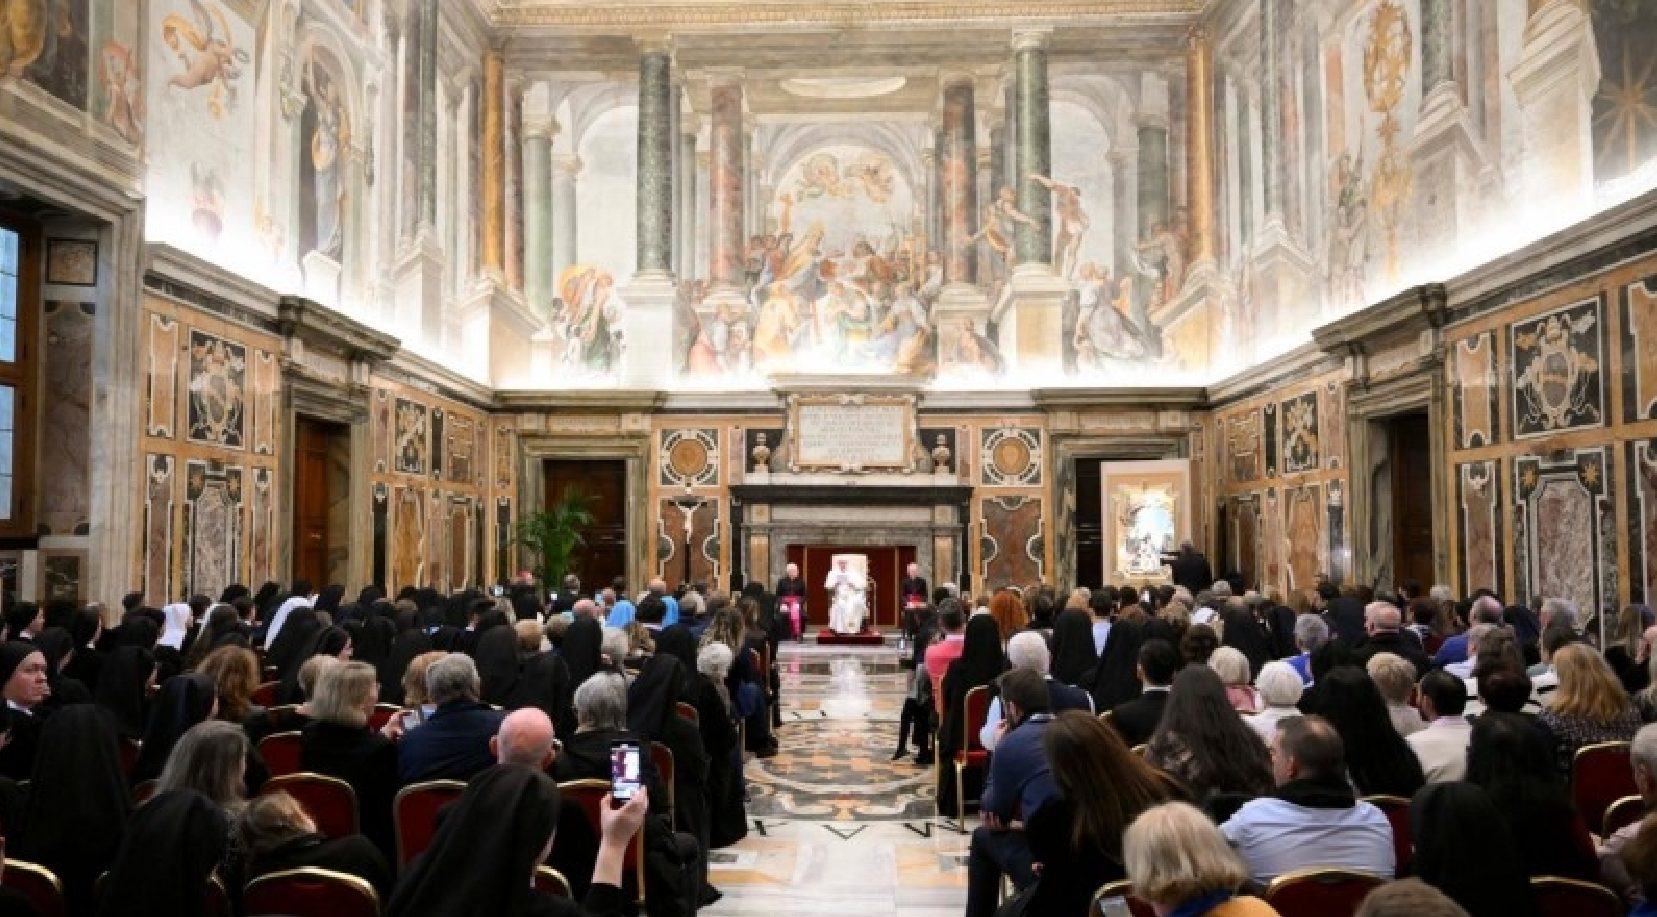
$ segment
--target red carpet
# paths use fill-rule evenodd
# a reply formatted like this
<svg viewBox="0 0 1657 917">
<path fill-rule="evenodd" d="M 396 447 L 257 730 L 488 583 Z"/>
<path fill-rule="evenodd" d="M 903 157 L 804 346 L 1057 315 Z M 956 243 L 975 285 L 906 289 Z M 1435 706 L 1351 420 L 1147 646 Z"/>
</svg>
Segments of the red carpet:
<svg viewBox="0 0 1657 917">
<path fill-rule="evenodd" d="M 824 627 L 819 632 L 817 639 L 819 645 L 879 646 L 884 644 L 884 638 L 882 634 L 876 631 L 866 630 L 857 634 L 848 635 L 836 633 Z"/>
</svg>

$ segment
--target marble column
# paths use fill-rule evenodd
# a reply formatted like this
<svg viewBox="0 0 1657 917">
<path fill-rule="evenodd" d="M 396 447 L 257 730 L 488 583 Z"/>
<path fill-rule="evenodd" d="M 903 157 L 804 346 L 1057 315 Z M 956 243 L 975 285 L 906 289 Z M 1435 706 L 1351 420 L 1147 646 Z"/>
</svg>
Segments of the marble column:
<svg viewBox="0 0 1657 917">
<path fill-rule="evenodd" d="M 975 133 L 974 88 L 970 76 L 961 76 L 946 81 L 943 92 L 943 145 L 941 159 L 945 282 L 949 284 L 973 284 L 976 279 L 976 246 L 972 240 L 977 212 L 977 155 Z"/>
<path fill-rule="evenodd" d="M 477 140 L 477 95 L 474 78 L 465 79 L 461 100 L 450 135 L 457 139 L 455 146 L 456 172 L 456 244 L 454 254 L 453 271 L 457 293 L 470 282 L 475 268 L 476 211 L 475 206 L 478 177 L 473 171 L 475 157 L 472 152 Z"/>
<path fill-rule="evenodd" d="M 1282 64 L 1281 7 L 1280 0 L 1263 0 L 1261 7 L 1261 134 L 1262 184 L 1266 222 L 1282 222 L 1284 215 L 1284 136 L 1282 132 Z"/>
<path fill-rule="evenodd" d="M 672 192 L 671 77 L 671 55 L 664 43 L 647 43 L 640 57 L 639 70 L 639 109 L 637 135 L 637 275 L 671 279 Z"/>
<path fill-rule="evenodd" d="M 401 190 L 397 206 L 400 249 L 406 248 L 415 236 L 420 224 L 420 158 L 421 140 L 420 119 L 421 101 L 420 97 L 421 77 L 419 64 L 421 43 L 421 10 L 417 7 L 410 7 L 403 17 L 403 28 L 399 43 L 397 75 L 398 101 L 397 107 L 398 147 L 396 183 Z"/>
<path fill-rule="evenodd" d="M 1135 230 L 1135 203 L 1130 194 L 1130 173 L 1136 168 L 1137 156 L 1131 150 L 1113 149 L 1106 157 L 1111 169 L 1112 183 L 1113 274 L 1119 280 L 1130 275 L 1132 256 L 1137 240 Z"/>
<path fill-rule="evenodd" d="M 1015 188 L 1015 193 L 1019 183 L 1019 171 L 1017 158 L 1018 138 L 1018 125 L 1016 79 L 1010 72 L 1004 78 L 1003 92 L 1004 120 L 1004 172 L 997 185 Z"/>
<path fill-rule="evenodd" d="M 1453 12 L 1451 0 L 1420 0 L 1421 71 L 1423 96 L 1430 95 L 1440 84 L 1453 81 Z"/>
<path fill-rule="evenodd" d="M 550 119 L 543 118 L 525 125 L 523 189 L 525 248 L 524 279 L 526 299 L 531 309 L 539 315 L 550 316 L 553 257 L 552 208 L 551 186 L 553 125 Z"/>
<path fill-rule="evenodd" d="M 1018 224 L 1015 234 L 1015 261 L 1019 264 L 1051 264 L 1051 204 L 1048 189 L 1031 179 L 1031 175 L 1049 176 L 1051 172 L 1051 150 L 1047 43 L 1050 34 L 1044 32 L 1018 32 L 1013 38 L 1016 85 L 1017 137 L 1016 158 L 1017 206 L 1032 222 Z"/>
<path fill-rule="evenodd" d="M 682 109 L 680 119 L 679 150 L 677 164 L 679 186 L 677 190 L 680 220 L 677 226 L 679 253 L 678 277 L 690 280 L 698 275 L 697 240 L 697 182 L 696 153 L 699 117 Z"/>
<path fill-rule="evenodd" d="M 505 254 L 505 204 L 504 91 L 502 54 L 497 50 L 489 50 L 484 57 L 482 156 L 482 266 L 484 273 L 499 278 L 504 278 Z"/>
<path fill-rule="evenodd" d="M 1191 274 L 1197 274 L 1201 265 L 1212 266 L 1216 258 L 1215 230 L 1216 198 L 1215 194 L 1212 121 L 1214 110 L 1211 46 L 1207 31 L 1198 26 L 1188 38 L 1186 107 L 1187 115 L 1187 217 L 1189 224 Z"/>
<path fill-rule="evenodd" d="M 741 83 L 734 79 L 721 79 L 710 85 L 710 220 L 709 225 L 710 247 L 709 280 L 714 296 L 742 296 L 745 195 L 743 108 L 743 91 Z"/>
<path fill-rule="evenodd" d="M 1239 163 L 1239 242 L 1245 258 L 1252 254 L 1255 237 L 1255 193 L 1258 183 L 1255 165 L 1257 158 L 1253 143 L 1255 111 L 1255 87 L 1245 82 L 1240 88 L 1237 127 L 1237 144 Z"/>
<path fill-rule="evenodd" d="M 550 278 L 552 299 L 562 295 L 557 285 L 565 270 L 577 262 L 577 207 L 576 184 L 583 164 L 577 155 L 557 152 L 551 156 L 551 265 Z"/>
<path fill-rule="evenodd" d="M 1137 124 L 1138 156 L 1138 235 L 1141 240 L 1149 238 L 1167 223 L 1169 215 L 1169 178 L 1168 125 L 1160 116 L 1142 115 Z"/>
<path fill-rule="evenodd" d="M 523 291 L 525 282 L 524 262 L 525 252 L 524 202 L 523 187 L 524 153 L 522 112 L 523 108 L 523 89 L 521 81 L 514 79 L 507 84 L 504 148 L 505 170 L 505 220 L 504 231 L 505 253 L 505 274 L 508 287 L 515 291 Z"/>
<path fill-rule="evenodd" d="M 1450 0 L 1423 0 L 1421 25 L 1423 98 L 1409 149 L 1414 187 L 1407 205 L 1408 229 L 1400 240 L 1411 261 L 1425 268 L 1449 267 L 1461 239 L 1476 234 L 1481 217 L 1481 178 L 1488 172 L 1483 144 L 1478 140 L 1478 128 L 1455 78 L 1453 43 L 1453 8 Z"/>
<path fill-rule="evenodd" d="M 931 165 L 931 183 L 928 206 L 930 248 L 942 257 L 946 247 L 944 221 L 944 184 L 943 165 L 945 157 L 945 141 L 941 128 L 935 128 L 933 132 L 933 155 Z"/>
<path fill-rule="evenodd" d="M 420 0 L 418 9 L 420 20 L 418 59 L 418 112 L 419 128 L 418 177 L 418 218 L 421 228 L 434 229 L 437 222 L 437 78 L 438 72 L 437 55 L 439 24 L 439 0 Z"/>
<path fill-rule="evenodd" d="M 917 206 L 920 210 L 918 220 L 920 231 L 925 237 L 925 246 L 928 253 L 936 249 L 935 229 L 933 219 L 936 180 L 935 151 L 932 147 L 923 147 L 920 153 L 921 170 L 924 183 L 923 195 Z"/>
</svg>

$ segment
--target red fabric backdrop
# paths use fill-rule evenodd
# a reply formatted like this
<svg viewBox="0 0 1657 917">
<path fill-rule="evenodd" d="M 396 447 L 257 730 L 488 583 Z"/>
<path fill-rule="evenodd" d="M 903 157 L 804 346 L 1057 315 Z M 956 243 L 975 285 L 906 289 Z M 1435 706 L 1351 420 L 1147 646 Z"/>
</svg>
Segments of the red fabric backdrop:
<svg viewBox="0 0 1657 917">
<path fill-rule="evenodd" d="M 915 560 L 916 550 L 915 546 L 864 547 L 821 545 L 789 545 L 787 552 L 788 562 L 798 565 L 808 592 L 804 607 L 807 624 L 813 627 L 826 626 L 832 599 L 822 585 L 832 566 L 832 557 L 837 554 L 862 554 L 868 557 L 870 574 L 875 581 L 875 589 L 870 598 L 872 616 L 869 621 L 872 626 L 893 628 L 898 626 L 898 613 L 901 606 L 898 594 L 899 583 L 909 563 Z"/>
</svg>

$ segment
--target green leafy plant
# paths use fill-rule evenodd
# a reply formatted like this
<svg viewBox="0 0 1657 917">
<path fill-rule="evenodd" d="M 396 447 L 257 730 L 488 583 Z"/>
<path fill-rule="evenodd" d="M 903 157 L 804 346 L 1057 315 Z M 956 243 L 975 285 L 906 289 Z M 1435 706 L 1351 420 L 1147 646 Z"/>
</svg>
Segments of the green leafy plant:
<svg viewBox="0 0 1657 917">
<path fill-rule="evenodd" d="M 576 549 L 585 544 L 585 529 L 595 521 L 591 509 L 592 499 L 575 486 L 565 488 L 548 508 L 520 521 L 517 526 L 516 543 L 527 552 L 534 572 L 544 585 L 556 587 L 566 575 L 577 572 L 573 556 Z"/>
</svg>

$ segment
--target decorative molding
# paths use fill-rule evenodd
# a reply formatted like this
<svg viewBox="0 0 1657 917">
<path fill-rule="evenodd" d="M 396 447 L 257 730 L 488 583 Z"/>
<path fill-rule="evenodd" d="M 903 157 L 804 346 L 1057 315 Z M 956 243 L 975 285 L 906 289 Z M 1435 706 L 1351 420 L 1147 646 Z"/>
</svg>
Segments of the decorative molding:
<svg viewBox="0 0 1657 917">
<path fill-rule="evenodd" d="M 400 349 L 400 342 L 396 337 L 376 330 L 316 302 L 297 296 L 282 296 L 277 305 L 277 327 L 285 337 L 296 337 L 310 346 L 336 353 L 350 360 L 363 360 L 372 364 L 392 359 Z"/>
<path fill-rule="evenodd" d="M 872 23 L 921 23 L 1022 24 L 1037 20 L 1063 21 L 1068 24 L 1090 23 L 1128 15 L 1181 15 L 1202 13 L 1207 0 L 1021 0 L 1015 3 L 980 4 L 949 0 L 891 0 L 885 3 L 824 4 L 809 0 L 757 0 L 741 3 L 719 2 L 590 4 L 576 0 L 477 0 L 480 10 L 496 28 L 529 27 L 591 27 L 668 30 L 714 26 L 817 25 L 863 26 Z"/>
</svg>

